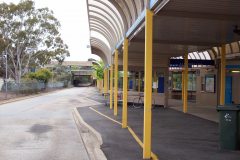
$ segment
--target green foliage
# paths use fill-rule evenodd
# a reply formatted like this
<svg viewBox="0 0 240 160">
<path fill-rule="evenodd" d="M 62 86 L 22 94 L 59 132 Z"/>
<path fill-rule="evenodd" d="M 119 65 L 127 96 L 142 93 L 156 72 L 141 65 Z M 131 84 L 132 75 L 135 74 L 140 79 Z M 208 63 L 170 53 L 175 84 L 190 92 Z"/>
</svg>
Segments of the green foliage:
<svg viewBox="0 0 240 160">
<path fill-rule="evenodd" d="M 8 53 L 9 72 L 14 79 L 18 82 L 20 82 L 20 78 L 27 73 L 29 67 L 43 66 L 52 60 L 58 60 L 60 64 L 63 62 L 66 56 L 69 56 L 68 46 L 64 43 L 59 32 L 60 27 L 60 23 L 54 16 L 52 11 L 47 8 L 36 9 L 33 1 L 29 0 L 22 0 L 17 4 L 9 3 L 11 4 L 4 3 L 0 3 L 0 50 L 1 54 L 4 51 Z"/>
<path fill-rule="evenodd" d="M 33 72 L 28 74 L 25 76 L 25 80 L 28 79 L 34 80 L 35 79 L 39 81 L 41 81 L 45 83 L 47 83 L 49 79 L 53 76 L 51 72 L 47 69 L 41 69 L 36 72 L 34 74 Z"/>
<path fill-rule="evenodd" d="M 52 73 L 47 69 L 41 69 L 37 71 L 36 74 L 36 79 L 40 81 L 44 81 L 42 82 L 47 83 L 50 78 L 52 77 Z"/>
<path fill-rule="evenodd" d="M 96 62 L 93 66 L 93 72 L 94 70 L 93 75 L 96 79 L 100 80 L 104 78 L 104 65 L 103 61 L 100 61 Z"/>
<path fill-rule="evenodd" d="M 36 73 L 32 72 L 28 73 L 28 75 L 26 77 L 32 80 L 35 79 L 36 79 Z"/>
</svg>

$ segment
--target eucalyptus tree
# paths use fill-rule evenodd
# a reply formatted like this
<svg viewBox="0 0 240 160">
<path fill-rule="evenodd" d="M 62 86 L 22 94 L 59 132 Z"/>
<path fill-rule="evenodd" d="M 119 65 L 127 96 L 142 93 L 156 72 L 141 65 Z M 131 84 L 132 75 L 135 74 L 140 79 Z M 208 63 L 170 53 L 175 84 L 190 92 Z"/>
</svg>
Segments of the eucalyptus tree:
<svg viewBox="0 0 240 160">
<path fill-rule="evenodd" d="M 59 31 L 60 27 L 60 23 L 54 16 L 53 12 L 47 8 L 35 8 L 34 2 L 30 0 L 22 0 L 17 4 L 9 3 L 11 4 L 4 3 L 0 3 L 0 40 L 1 38 L 0 52 L 8 55 L 9 73 L 14 78 L 16 82 L 20 82 L 22 76 L 26 74 L 31 66 L 43 66 L 52 60 L 57 60 L 60 62 L 64 61 L 65 57 L 69 55 L 68 46 L 64 43 L 62 39 Z"/>
</svg>

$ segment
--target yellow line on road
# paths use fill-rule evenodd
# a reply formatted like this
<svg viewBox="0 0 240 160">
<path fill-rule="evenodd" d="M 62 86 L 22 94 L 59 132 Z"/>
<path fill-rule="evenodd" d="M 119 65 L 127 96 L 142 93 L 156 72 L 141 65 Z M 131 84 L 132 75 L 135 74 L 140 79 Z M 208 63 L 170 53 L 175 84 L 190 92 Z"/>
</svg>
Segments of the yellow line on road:
<svg viewBox="0 0 240 160">
<path fill-rule="evenodd" d="M 121 123 L 107 116 L 96 110 L 91 107 L 89 107 L 89 108 L 102 116 L 120 125 L 123 125 Z"/>
<path fill-rule="evenodd" d="M 89 107 L 91 110 L 106 118 L 119 125 L 122 126 L 122 123 L 102 113 L 91 107 Z M 131 127 L 127 126 L 128 130 L 134 138 L 139 145 L 143 148 L 143 143 L 140 139 L 132 129 Z M 151 151 L 151 156 L 153 160 L 158 160 L 158 159 L 157 155 L 152 152 Z"/>
</svg>

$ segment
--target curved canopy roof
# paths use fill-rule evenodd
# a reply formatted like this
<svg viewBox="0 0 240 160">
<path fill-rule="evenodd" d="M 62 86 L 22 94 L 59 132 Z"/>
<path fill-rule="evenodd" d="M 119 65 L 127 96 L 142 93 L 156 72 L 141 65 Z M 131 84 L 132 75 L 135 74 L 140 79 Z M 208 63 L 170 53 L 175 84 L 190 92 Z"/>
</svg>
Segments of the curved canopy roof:
<svg viewBox="0 0 240 160">
<path fill-rule="evenodd" d="M 188 54 L 188 59 L 203 60 L 212 60 L 217 59 L 221 57 L 221 47 L 213 47 L 212 49 L 200 52 L 193 52 Z M 233 58 L 240 55 L 240 42 L 238 41 L 239 42 L 234 42 L 226 45 L 226 57 L 229 58 Z M 172 59 L 183 59 L 183 57 L 181 56 L 177 57 L 172 57 Z"/>
<path fill-rule="evenodd" d="M 91 35 L 90 40 L 92 49 L 94 49 L 93 54 L 97 54 L 103 59 L 107 60 L 106 63 L 110 65 L 111 58 L 106 58 L 111 56 L 111 51 L 115 49 L 115 47 L 119 41 L 123 38 L 127 31 L 133 24 L 144 9 L 146 4 L 146 0 L 120 0 L 122 1 L 116 0 L 88 0 L 89 27 L 90 27 Z M 97 53 L 97 50 L 103 53 Z M 97 37 L 100 33 L 101 37 Z M 105 58 L 102 57 L 105 54 Z M 93 32 L 98 32 L 96 33 Z"/>
<path fill-rule="evenodd" d="M 232 31 L 232 25 L 240 25 L 239 15 L 239 11 L 240 2 L 232 0 L 213 1 L 209 0 L 197 1 L 184 0 L 184 3 L 176 1 L 154 0 L 87 0 L 89 19 L 89 26 L 91 33 L 90 41 L 93 54 L 98 54 L 106 63 L 104 64 L 111 64 L 112 59 L 111 54 L 115 48 L 120 48 L 124 37 L 128 37 L 131 40 L 129 50 L 129 59 L 134 65 L 137 61 L 141 65 L 144 58 L 144 41 L 145 33 L 143 28 L 145 27 L 145 16 L 144 11 L 147 5 L 154 12 L 155 16 L 154 24 L 153 51 L 156 57 L 156 64 L 159 64 L 162 58 L 159 54 L 168 58 L 173 57 L 172 59 L 182 59 L 181 55 L 186 51 L 190 52 L 188 56 L 189 59 L 204 60 L 211 60 L 218 59 L 221 54 L 221 50 L 220 45 L 230 43 L 226 45 L 227 54 L 227 58 L 230 58 L 240 54 L 240 47 L 239 38 Z M 204 7 L 208 5 L 208 9 Z"/>
</svg>

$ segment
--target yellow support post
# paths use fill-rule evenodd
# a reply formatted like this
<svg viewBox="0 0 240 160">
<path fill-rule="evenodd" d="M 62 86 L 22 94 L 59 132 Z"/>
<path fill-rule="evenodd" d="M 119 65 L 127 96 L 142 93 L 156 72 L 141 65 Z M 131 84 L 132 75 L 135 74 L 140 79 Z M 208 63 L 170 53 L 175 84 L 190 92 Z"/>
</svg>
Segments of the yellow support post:
<svg viewBox="0 0 240 160">
<path fill-rule="evenodd" d="M 123 101 L 122 118 L 122 128 L 127 128 L 127 119 L 128 105 L 127 107 L 128 99 L 128 39 L 126 39 L 124 40 L 123 49 Z"/>
<path fill-rule="evenodd" d="M 222 45 L 221 50 L 221 74 L 220 89 L 220 105 L 224 105 L 225 103 L 225 84 L 226 68 L 226 46 L 224 45 Z"/>
<path fill-rule="evenodd" d="M 110 100 L 109 105 L 110 103 L 110 109 L 114 108 L 113 107 L 113 102 L 112 104 L 113 100 L 113 63 L 110 67 Z"/>
<path fill-rule="evenodd" d="M 105 95 L 108 91 L 108 69 L 104 69 L 104 93 Z"/>
<path fill-rule="evenodd" d="M 184 58 L 184 93 L 183 108 L 183 112 L 186 113 L 187 113 L 188 109 L 188 53 L 185 53 Z"/>
<path fill-rule="evenodd" d="M 139 72 L 138 79 L 138 92 L 142 91 L 141 90 L 141 72 Z"/>
<path fill-rule="evenodd" d="M 154 82 L 157 83 L 157 72 L 155 70 L 154 75 Z M 154 88 L 154 93 L 157 93 L 157 88 Z"/>
<path fill-rule="evenodd" d="M 115 61 L 114 63 L 115 65 L 114 78 L 115 76 L 114 81 L 114 115 L 117 116 L 118 112 L 118 51 L 116 48 L 115 53 L 114 61 Z"/>
<path fill-rule="evenodd" d="M 153 38 L 153 12 L 152 12 L 148 9 L 146 9 L 146 13 L 145 28 L 145 66 L 144 74 L 145 72 L 144 81 L 144 122 L 143 141 L 143 159 L 150 159 L 151 157 L 151 136 L 152 116 L 152 58 Z"/>
</svg>

